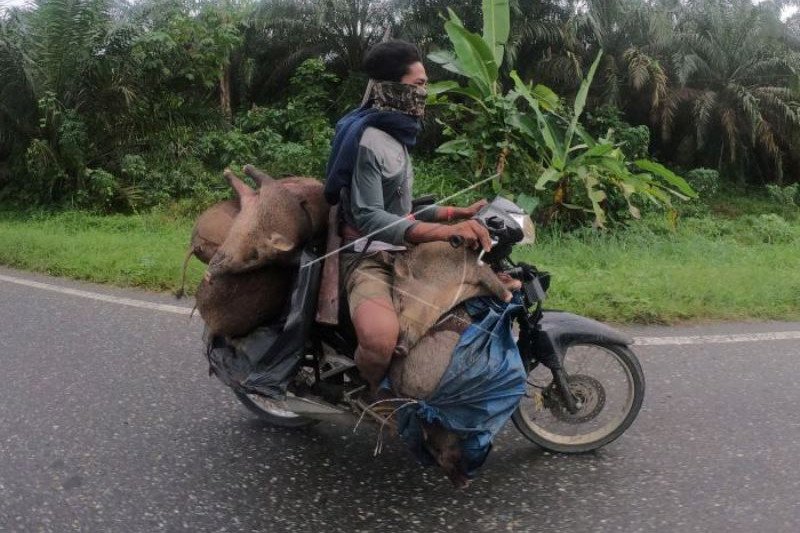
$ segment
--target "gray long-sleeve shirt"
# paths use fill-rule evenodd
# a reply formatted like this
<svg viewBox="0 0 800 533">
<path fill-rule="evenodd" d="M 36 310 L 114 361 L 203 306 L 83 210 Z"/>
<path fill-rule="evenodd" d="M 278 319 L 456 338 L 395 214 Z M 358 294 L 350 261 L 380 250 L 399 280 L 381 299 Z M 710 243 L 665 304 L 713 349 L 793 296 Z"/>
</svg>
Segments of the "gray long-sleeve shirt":
<svg viewBox="0 0 800 533">
<path fill-rule="evenodd" d="M 390 135 L 376 128 L 370 127 L 364 131 L 361 139 L 350 187 L 343 190 L 342 197 L 343 215 L 346 222 L 358 229 L 363 236 L 376 232 L 373 239 L 379 248 L 381 242 L 397 246 L 405 244 L 405 233 L 415 222 L 405 217 L 412 212 L 412 199 L 413 171 L 410 157 L 405 146 Z M 434 221 L 436 208 L 415 213 L 416 220 L 425 221 Z"/>
</svg>

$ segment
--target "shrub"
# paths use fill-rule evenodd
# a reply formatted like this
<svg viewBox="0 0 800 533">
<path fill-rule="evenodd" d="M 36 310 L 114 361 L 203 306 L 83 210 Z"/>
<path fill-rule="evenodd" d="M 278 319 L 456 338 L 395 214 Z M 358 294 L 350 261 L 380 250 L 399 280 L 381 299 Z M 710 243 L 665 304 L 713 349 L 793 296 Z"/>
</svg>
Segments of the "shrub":
<svg viewBox="0 0 800 533">
<path fill-rule="evenodd" d="M 228 131 L 215 130 L 202 135 L 198 141 L 195 152 L 200 159 L 213 168 L 223 168 L 229 166 L 234 162 L 249 162 L 254 159 L 257 149 L 255 136 L 243 133 L 239 128 Z"/>
<path fill-rule="evenodd" d="M 212 130 L 200 137 L 194 153 L 211 168 L 221 169 L 228 166 L 240 166 L 251 163 L 261 166 L 269 173 L 277 176 L 283 174 L 322 175 L 328 156 L 333 130 L 325 112 L 330 87 L 339 80 L 333 75 L 326 72 L 324 63 L 318 59 L 310 59 L 300 65 L 290 81 L 290 97 L 283 105 L 269 108 L 255 106 L 235 119 L 235 127 L 227 131 Z"/>
<path fill-rule="evenodd" d="M 420 196 L 430 194 L 441 200 L 462 191 L 472 183 L 470 170 L 465 165 L 461 165 L 445 157 L 440 157 L 432 159 L 414 159 L 414 196 Z M 481 190 L 471 190 L 453 199 L 452 203 L 467 204 L 481 197 Z"/>
<path fill-rule="evenodd" d="M 597 136 L 612 138 L 615 144 L 619 144 L 626 157 L 631 160 L 646 158 L 649 156 L 650 132 L 649 128 L 645 125 L 634 126 L 623 120 L 621 112 L 616 106 L 606 105 L 585 114 L 586 124 L 590 132 Z"/>
<path fill-rule="evenodd" d="M 134 184 L 139 180 L 145 177 L 147 170 L 147 166 L 143 157 L 139 155 L 134 155 L 128 154 L 123 157 L 121 163 L 121 170 L 124 176 L 125 176 Z"/>
<path fill-rule="evenodd" d="M 697 168 L 690 171 L 686 174 L 686 180 L 693 189 L 698 193 L 698 197 L 694 198 L 689 201 L 681 203 L 677 205 L 677 210 L 680 215 L 684 217 L 701 217 L 710 213 L 709 200 L 716 196 L 721 190 L 720 177 L 719 173 L 716 169 L 701 168 Z"/>
<path fill-rule="evenodd" d="M 791 185 L 783 187 L 776 185 L 767 185 L 766 187 L 769 198 L 779 205 L 786 206 L 797 206 L 800 199 L 800 195 L 798 195 L 798 189 L 800 188 L 800 184 L 796 183 Z"/>
<path fill-rule="evenodd" d="M 110 212 L 121 203 L 120 186 L 117 177 L 105 170 L 101 169 L 86 169 L 85 176 L 85 187 L 77 189 L 73 196 L 74 203 L 79 207 L 106 212 Z"/>
<path fill-rule="evenodd" d="M 775 214 L 763 214 L 757 216 L 749 215 L 743 218 L 743 222 L 750 230 L 749 234 L 753 242 L 772 243 L 790 243 L 800 238 L 800 232 L 797 227 L 792 225 L 779 215 Z"/>
<path fill-rule="evenodd" d="M 697 168 L 688 172 L 685 177 L 687 181 L 699 195 L 701 199 L 711 197 L 718 193 L 720 189 L 720 176 L 718 171 L 714 169 L 702 168 Z"/>
</svg>

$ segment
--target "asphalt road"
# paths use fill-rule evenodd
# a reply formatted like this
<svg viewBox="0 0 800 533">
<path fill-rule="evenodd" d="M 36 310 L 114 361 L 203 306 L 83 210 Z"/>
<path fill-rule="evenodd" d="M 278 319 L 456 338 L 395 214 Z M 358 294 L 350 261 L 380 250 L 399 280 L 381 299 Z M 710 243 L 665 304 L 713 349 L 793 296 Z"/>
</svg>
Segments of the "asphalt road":
<svg viewBox="0 0 800 533">
<path fill-rule="evenodd" d="M 800 523 L 800 418 L 794 406 L 800 404 L 798 340 L 637 347 L 647 379 L 648 393 L 638 420 L 623 437 L 595 454 L 563 457 L 542 452 L 519 436 L 510 424 L 501 434 L 481 476 L 465 491 L 454 491 L 439 470 L 420 468 L 399 442 L 389 442 L 380 456 L 373 457 L 376 430 L 320 424 L 310 429 L 293 431 L 270 428 L 252 419 L 220 382 L 208 376 L 200 342 L 201 322 L 176 313 L 132 307 L 0 281 L 0 531 L 86 531 L 143 532 L 166 531 L 585 531 L 797 531 Z M 755 323 L 673 328 L 637 328 L 629 333 L 654 336 L 785 331 L 800 331 L 800 323 Z M 0 269 L 2 274 L 147 301 L 181 305 L 167 296 L 111 289 Z"/>
</svg>

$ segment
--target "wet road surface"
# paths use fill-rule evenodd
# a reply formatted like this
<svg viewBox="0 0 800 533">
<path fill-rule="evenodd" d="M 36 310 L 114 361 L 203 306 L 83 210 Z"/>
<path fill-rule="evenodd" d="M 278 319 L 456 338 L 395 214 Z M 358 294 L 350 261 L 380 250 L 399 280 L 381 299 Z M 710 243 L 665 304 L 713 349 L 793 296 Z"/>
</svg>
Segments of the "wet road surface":
<svg viewBox="0 0 800 533">
<path fill-rule="evenodd" d="M 132 532 L 177 531 L 626 531 L 797 531 L 800 520 L 800 419 L 794 406 L 800 403 L 800 343 L 796 340 L 637 347 L 647 380 L 647 396 L 638 420 L 622 438 L 598 452 L 583 456 L 562 456 L 545 453 L 523 439 L 509 422 L 481 474 L 466 491 L 454 491 L 439 470 L 419 468 L 400 442 L 387 442 L 380 457 L 372 457 L 377 430 L 321 424 L 304 430 L 274 429 L 252 418 L 219 381 L 208 377 L 200 340 L 201 322 L 179 314 L 133 307 L 0 281 L 0 531 L 109 531 Z M 634 328 L 625 330 L 636 336 L 695 335 L 800 330 L 800 323 L 753 323 L 671 328 Z M 1 274 L 153 302 L 191 306 L 165 296 L 102 287 L 2 270 Z"/>
</svg>

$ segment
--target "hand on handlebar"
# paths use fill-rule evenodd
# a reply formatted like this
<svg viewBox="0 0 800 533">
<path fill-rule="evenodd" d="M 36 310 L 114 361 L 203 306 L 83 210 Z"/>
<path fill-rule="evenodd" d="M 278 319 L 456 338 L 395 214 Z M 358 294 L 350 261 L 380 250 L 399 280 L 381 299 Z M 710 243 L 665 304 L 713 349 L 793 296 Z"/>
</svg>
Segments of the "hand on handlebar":
<svg viewBox="0 0 800 533">
<path fill-rule="evenodd" d="M 453 246 L 459 246 L 463 243 L 473 249 L 477 249 L 481 248 L 486 252 L 490 251 L 492 244 L 490 235 L 486 228 L 479 222 L 475 220 L 467 220 L 451 226 L 447 226 L 447 239 Z"/>
<path fill-rule="evenodd" d="M 488 202 L 486 199 L 482 199 L 472 204 L 466 208 L 466 218 L 474 216 L 478 213 L 478 211 L 488 204 Z"/>
</svg>

